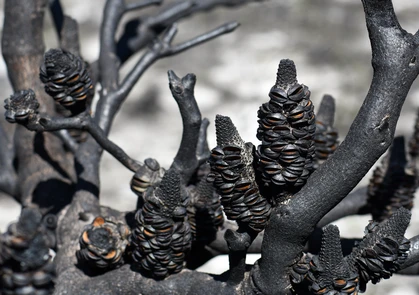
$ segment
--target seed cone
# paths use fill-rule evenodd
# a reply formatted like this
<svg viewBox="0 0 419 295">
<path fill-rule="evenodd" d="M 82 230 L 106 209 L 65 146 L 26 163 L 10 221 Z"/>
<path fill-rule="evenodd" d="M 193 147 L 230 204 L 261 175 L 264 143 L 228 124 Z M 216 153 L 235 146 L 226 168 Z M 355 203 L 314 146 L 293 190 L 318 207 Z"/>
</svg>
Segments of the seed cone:
<svg viewBox="0 0 419 295">
<path fill-rule="evenodd" d="M 32 114 L 36 114 L 39 107 L 39 104 L 36 98 L 34 91 L 31 89 L 27 90 L 23 90 L 15 93 L 5 100 L 5 106 L 4 106 L 6 110 L 5 115 L 6 120 L 11 123 L 21 123 L 27 121 Z"/>
<path fill-rule="evenodd" d="M 317 169 L 322 163 L 328 159 L 330 155 L 334 153 L 339 144 L 338 139 L 338 134 L 336 130 L 333 126 L 334 117 L 335 109 L 335 103 L 333 98 L 329 95 L 325 95 L 323 98 L 316 117 L 316 129 L 314 137 L 315 151 L 315 157 L 314 168 Z"/>
<path fill-rule="evenodd" d="M 188 189 L 191 201 L 187 209 L 188 213 L 188 218 L 191 228 L 192 235 L 194 240 L 199 242 L 208 243 L 214 240 L 219 227 L 224 223 L 224 219 L 220 201 L 218 194 L 216 193 L 212 184 L 206 181 L 206 179 L 202 179 L 196 186 L 189 186 Z"/>
<path fill-rule="evenodd" d="M 45 85 L 45 91 L 57 102 L 67 109 L 69 109 L 74 116 L 82 112 L 86 109 L 86 105 L 90 104 L 93 97 L 93 87 L 91 79 L 88 72 L 87 65 L 82 59 L 81 57 L 73 55 L 72 53 L 59 49 L 52 49 L 45 53 L 44 61 L 40 68 L 40 79 Z"/>
<path fill-rule="evenodd" d="M 390 150 L 390 154 L 385 157 L 380 165 L 374 171 L 368 189 L 368 200 L 373 218 L 373 220 L 380 222 L 387 219 L 401 207 L 411 210 L 413 206 L 414 195 L 417 187 L 417 171 L 414 164 L 408 162 L 405 150 L 404 137 L 396 137 Z"/>
<path fill-rule="evenodd" d="M 209 161 L 211 168 L 211 173 L 208 174 L 207 180 L 212 183 L 221 197 L 221 203 L 228 218 L 237 221 L 239 225 L 247 226 L 258 232 L 263 230 L 269 218 L 271 210 L 271 206 L 263 196 L 259 192 L 258 186 L 256 182 L 253 167 L 253 145 L 247 144 L 242 140 L 230 118 L 217 115 L 216 120 L 217 147 L 212 150 Z"/>
<path fill-rule="evenodd" d="M 350 269 L 348 263 L 344 259 L 341 246 L 339 232 L 338 228 L 332 224 L 324 228 L 321 247 L 319 255 L 312 256 L 308 264 L 304 266 L 301 262 L 294 265 L 292 274 L 302 274 L 309 267 L 307 274 L 304 279 L 304 282 L 312 294 L 339 294 L 343 295 L 350 294 L 358 294 L 358 275 L 356 271 Z M 302 281 L 300 277 L 294 275 L 292 278 L 294 282 Z M 294 278 L 294 277 L 300 278 L 298 280 Z"/>
<path fill-rule="evenodd" d="M 169 170 L 164 176 L 159 187 L 154 190 L 150 188 L 144 193 L 144 205 L 141 209 L 137 211 L 135 218 L 136 222 L 136 226 L 132 234 L 131 239 L 134 246 L 133 253 L 133 258 L 137 265 L 144 271 L 157 279 L 162 279 L 171 274 L 180 272 L 183 267 L 186 253 L 190 250 L 192 237 L 190 227 L 187 221 L 187 212 L 186 208 L 189 201 L 186 194 L 181 193 L 180 182 L 180 178 L 178 174 L 175 170 Z"/>
<path fill-rule="evenodd" d="M 124 262 L 123 256 L 126 248 L 129 244 L 128 240 L 130 233 L 128 226 L 121 222 L 117 222 L 113 217 L 105 218 L 100 216 L 95 218 L 92 224 L 86 226 L 79 239 L 80 249 L 75 253 L 80 264 L 86 264 L 97 270 L 107 270 L 120 267 Z"/>
<path fill-rule="evenodd" d="M 11 224 L 6 232 L 0 238 L 1 245 L 0 262 L 0 294 L 53 294 L 55 272 L 55 267 L 49 254 L 49 249 L 55 247 L 55 236 L 56 218 L 52 215 L 48 215 L 43 218 L 41 213 L 36 208 L 24 208 L 18 222 Z"/>
<path fill-rule="evenodd" d="M 275 200 L 280 201 L 299 190 L 304 184 L 313 170 L 313 159 L 315 150 L 314 141 L 315 123 L 314 108 L 310 99 L 310 92 L 306 86 L 297 83 L 295 66 L 292 60 L 281 60 L 277 75 L 277 81 L 270 91 L 270 101 L 262 105 L 258 111 L 259 123 L 257 134 L 258 139 L 262 141 L 256 152 L 258 160 L 258 165 L 263 183 L 271 190 L 270 195 L 274 195 Z"/>
<path fill-rule="evenodd" d="M 407 258 L 410 245 L 410 241 L 405 238 L 404 234 L 410 221 L 411 215 L 410 211 L 404 208 L 399 208 L 389 219 L 384 221 L 380 225 L 376 222 L 372 222 L 366 227 L 365 234 L 363 239 L 350 255 L 345 258 L 352 269 L 357 269 L 360 277 L 360 291 L 365 291 L 367 282 L 371 280 L 373 284 L 379 282 L 382 278 L 387 279 L 398 270 Z"/>
<path fill-rule="evenodd" d="M 160 183 L 165 171 L 163 168 L 161 168 L 157 160 L 151 158 L 147 158 L 144 162 L 140 169 L 136 172 L 131 180 L 130 186 L 132 191 L 139 196 L 138 197 L 137 208 L 141 208 L 144 202 L 143 197 L 144 193 L 149 187 L 153 187 L 153 188 L 157 187 Z"/>
</svg>

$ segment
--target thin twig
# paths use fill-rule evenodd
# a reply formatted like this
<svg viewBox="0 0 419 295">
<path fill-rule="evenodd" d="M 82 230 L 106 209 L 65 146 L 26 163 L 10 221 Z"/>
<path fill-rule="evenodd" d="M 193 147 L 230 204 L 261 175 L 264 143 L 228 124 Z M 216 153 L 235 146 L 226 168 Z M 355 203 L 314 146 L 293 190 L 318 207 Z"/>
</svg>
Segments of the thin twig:
<svg viewBox="0 0 419 295">
<path fill-rule="evenodd" d="M 107 138 L 107 137 L 103 131 L 93 120 L 87 112 L 85 112 L 76 116 L 67 118 L 62 117 L 60 118 L 51 118 L 37 114 L 32 115 L 32 116 L 25 125 L 25 127 L 32 131 L 42 132 L 49 131 L 56 131 L 64 129 L 76 129 L 85 130 L 90 133 L 100 146 L 107 151 L 128 169 L 135 172 L 141 167 L 139 163 L 131 158 L 117 145 Z"/>
<path fill-rule="evenodd" d="M 229 7 L 229 8 L 241 6 L 253 2 L 257 2 L 261 0 L 194 0 L 184 1 L 182 0 L 164 7 L 154 15 L 147 17 L 131 21 L 129 26 L 127 26 L 117 45 L 118 58 L 122 64 L 134 54 L 146 46 L 149 42 L 157 37 L 160 33 L 168 28 L 174 23 L 193 14 L 211 10 L 217 7 Z"/>
<path fill-rule="evenodd" d="M 237 22 L 231 22 L 219 27 L 209 32 L 205 33 L 190 40 L 174 46 L 171 43 L 177 31 L 176 25 L 172 25 L 168 30 L 167 29 L 161 38 L 155 40 L 154 44 L 146 51 L 134 67 L 121 83 L 117 90 L 112 91 L 102 98 L 97 107 L 97 115 L 95 119 L 99 126 L 107 133 L 110 129 L 114 117 L 122 104 L 125 100 L 129 93 L 142 75 L 155 61 L 161 58 L 174 55 L 213 39 L 219 36 L 232 31 L 239 26 Z"/>
</svg>

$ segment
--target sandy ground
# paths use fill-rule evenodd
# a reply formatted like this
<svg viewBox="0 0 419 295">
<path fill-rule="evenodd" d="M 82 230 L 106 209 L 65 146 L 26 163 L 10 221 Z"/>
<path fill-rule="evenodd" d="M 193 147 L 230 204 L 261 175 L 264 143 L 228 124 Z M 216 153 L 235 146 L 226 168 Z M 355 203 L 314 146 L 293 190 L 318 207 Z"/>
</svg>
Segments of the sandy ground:
<svg viewBox="0 0 419 295">
<path fill-rule="evenodd" d="M 371 56 L 362 7 L 360 1 L 341 0 L 292 0 L 276 1 L 272 0 L 234 10 L 218 9 L 208 14 L 200 14 L 181 22 L 175 43 L 182 41 L 232 20 L 237 20 L 242 24 L 237 31 L 174 57 L 158 61 L 139 81 L 115 121 L 110 138 L 122 147 L 132 157 L 141 161 L 148 157 L 156 158 L 163 167 L 169 167 L 181 139 L 181 119 L 174 101 L 169 92 L 166 71 L 172 68 L 179 76 L 193 71 L 198 77 L 195 93 L 203 115 L 213 121 L 216 113 L 230 116 L 244 139 L 258 144 L 255 136 L 257 127 L 256 114 L 258 107 L 268 99 L 267 94 L 274 81 L 278 62 L 283 58 L 293 59 L 297 65 L 299 81 L 310 87 L 314 104 L 318 104 L 323 94 L 332 94 L 337 100 L 337 113 L 336 124 L 342 140 L 367 92 L 372 73 L 370 62 Z M 101 203 L 122 210 L 133 210 L 137 197 L 129 190 L 129 181 L 133 174 L 105 153 L 101 167 Z M 64 5 L 67 13 L 79 21 L 83 56 L 89 61 L 97 60 L 99 48 L 99 29 L 102 9 L 105 1 L 65 0 Z M 419 294 L 419 281 L 414 277 L 396 276 L 375 286 L 370 285 L 366 294 Z M 419 5 L 410 0 L 395 0 L 394 4 L 401 24 L 407 31 L 415 32 L 419 26 L 417 19 Z M 409 136 L 413 126 L 415 109 L 419 106 L 417 82 L 410 92 L 398 125 L 397 134 Z M 369 218 L 356 216 L 337 221 L 343 237 L 360 237 Z M 19 208 L 15 202 L 6 198 L 0 198 L 0 228 L 2 229 L 19 214 Z M 216 273 L 227 269 L 227 257 L 219 257 L 211 263 L 217 267 L 208 265 L 203 270 Z M 0 84 L 5 99 L 11 92 L 7 79 L 5 64 L 0 62 Z M 56 37 L 48 15 L 45 33 L 47 48 L 56 47 Z M 419 212 L 415 208 L 412 222 L 405 236 L 410 237 L 419 233 Z M 141 55 L 137 54 L 122 69 L 122 77 L 131 69 Z M 209 140 L 211 147 L 215 146 L 214 124 L 209 127 Z M 130 12 L 123 22 L 135 16 Z M 369 181 L 367 176 L 361 184 L 365 185 Z M 0 10 L 0 19 L 4 14 Z"/>
</svg>

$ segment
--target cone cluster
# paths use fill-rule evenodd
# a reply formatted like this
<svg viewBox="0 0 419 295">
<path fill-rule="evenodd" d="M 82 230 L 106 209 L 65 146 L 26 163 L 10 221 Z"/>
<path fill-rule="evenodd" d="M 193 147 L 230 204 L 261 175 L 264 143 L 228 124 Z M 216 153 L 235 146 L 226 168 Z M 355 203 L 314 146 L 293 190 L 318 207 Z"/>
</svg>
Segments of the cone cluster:
<svg viewBox="0 0 419 295">
<path fill-rule="evenodd" d="M 313 140 L 316 127 L 315 123 L 314 108 L 310 99 L 310 92 L 306 86 L 298 83 L 296 79 L 296 69 L 292 60 L 281 60 L 278 71 L 276 84 L 271 89 L 269 95 L 270 101 L 262 105 L 258 111 L 259 123 L 257 134 L 258 139 L 262 141 L 256 152 L 259 161 L 258 165 L 263 183 L 274 190 L 279 198 L 295 192 L 304 185 L 313 169 L 313 160 L 315 149 Z"/>
<path fill-rule="evenodd" d="M 186 254 L 190 250 L 192 240 L 191 231 L 187 218 L 187 212 L 186 208 L 189 201 L 186 194 L 181 193 L 179 175 L 173 170 L 169 170 L 164 176 L 159 187 L 155 189 L 149 188 L 144 195 L 144 204 L 141 210 L 138 210 L 135 217 L 136 224 L 131 237 L 132 242 L 134 246 L 133 255 L 133 259 L 140 268 L 148 274 L 157 279 L 162 279 L 171 274 L 180 272 L 183 268 Z"/>
<path fill-rule="evenodd" d="M 45 85 L 45 90 L 53 99 L 64 107 L 71 110 L 74 115 L 85 110 L 87 104 L 93 98 L 93 87 L 91 79 L 88 72 L 87 65 L 82 58 L 64 50 L 58 49 L 52 49 L 45 53 L 44 61 L 40 68 L 40 79 Z"/>
<path fill-rule="evenodd" d="M 105 218 L 100 216 L 95 218 L 92 224 L 86 226 L 79 239 L 80 249 L 76 253 L 79 264 L 86 264 L 98 270 L 107 270 L 116 268 L 121 266 L 124 262 L 123 255 L 129 243 L 128 239 L 130 234 L 128 226 L 121 222 L 116 221 L 113 217 Z"/>
<path fill-rule="evenodd" d="M 258 232 L 263 230 L 269 218 L 271 210 L 271 206 L 266 199 L 259 192 L 258 186 L 256 182 L 253 167 L 253 146 L 250 144 L 245 144 L 238 133 L 230 118 L 217 115 L 216 122 L 217 142 L 218 146 L 211 151 L 209 162 L 211 166 L 211 173 L 208 174 L 207 180 L 212 183 L 221 197 L 221 201 L 225 213 L 229 219 L 237 221 L 239 225 L 245 225 Z"/>
<path fill-rule="evenodd" d="M 5 115 L 6 120 L 11 123 L 18 123 L 23 122 L 27 120 L 31 114 L 36 114 L 39 107 L 39 104 L 36 98 L 34 91 L 31 89 L 27 90 L 23 90 L 15 93 L 5 100 L 5 104 L 4 106 L 6 110 Z"/>
<path fill-rule="evenodd" d="M 55 216 L 47 216 L 43 218 L 41 213 L 37 209 L 29 208 L 25 208 L 22 212 L 19 221 L 10 225 L 7 231 L 0 238 L 1 245 L 0 262 L 0 294 L 27 294 L 44 295 L 53 293 L 55 274 L 55 266 L 49 253 L 49 249 L 55 247 L 55 235 L 53 231 L 56 225 L 56 221 Z"/>
</svg>

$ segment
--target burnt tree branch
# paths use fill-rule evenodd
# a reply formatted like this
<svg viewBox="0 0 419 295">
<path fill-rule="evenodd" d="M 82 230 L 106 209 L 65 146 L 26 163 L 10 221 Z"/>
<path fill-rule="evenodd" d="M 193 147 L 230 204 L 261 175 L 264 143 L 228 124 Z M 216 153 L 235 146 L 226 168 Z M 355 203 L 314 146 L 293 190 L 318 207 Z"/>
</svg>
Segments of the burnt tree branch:
<svg viewBox="0 0 419 295">
<path fill-rule="evenodd" d="M 417 38 L 401 29 L 394 11 L 391 1 L 363 0 L 367 26 L 372 48 L 372 62 L 374 73 L 370 89 L 359 112 L 352 125 L 346 138 L 338 148 L 332 157 L 321 166 L 308 180 L 306 185 L 287 204 L 283 204 L 274 209 L 267 227 L 262 247 L 262 257 L 259 263 L 259 269 L 253 272 L 253 277 L 262 293 L 268 294 L 282 292 L 289 286 L 289 278 L 277 274 L 287 272 L 289 266 L 293 264 L 301 251 L 314 228 L 324 215 L 339 203 L 357 184 L 381 155 L 385 152 L 392 142 L 397 121 L 402 107 L 409 90 L 419 71 L 419 66 L 411 61 L 419 54 Z M 351 175 L 350 179 L 345 175 Z"/>
<path fill-rule="evenodd" d="M 164 7 L 154 15 L 130 21 L 126 27 L 124 33 L 117 43 L 117 52 L 120 62 L 123 63 L 131 57 L 136 52 L 137 52 L 146 46 L 150 41 L 154 39 L 174 23 L 193 14 L 200 12 L 212 10 L 217 7 L 236 7 L 244 5 L 248 3 L 262 1 L 264 0 L 191 0 L 189 1 L 179 1 Z"/>
<path fill-rule="evenodd" d="M 107 133 L 117 112 L 129 93 L 142 75 L 153 63 L 159 59 L 180 53 L 188 49 L 213 39 L 223 34 L 233 31 L 238 25 L 236 22 L 227 24 L 194 38 L 190 40 L 174 46 L 171 43 L 177 32 L 176 24 L 171 26 L 168 30 L 164 32 L 162 37 L 156 39 L 150 47 L 143 55 L 137 63 L 120 84 L 117 84 L 117 89 L 107 95 L 98 102 L 98 111 L 96 119 L 100 127 Z"/>
<path fill-rule="evenodd" d="M 189 74 L 182 78 L 177 77 L 173 71 L 169 71 L 168 74 L 169 80 L 169 84 L 172 94 L 178 105 L 183 123 L 183 131 L 181 143 L 171 167 L 179 172 L 183 183 L 188 183 L 198 166 L 198 161 L 196 157 L 196 152 L 201 124 L 201 114 L 194 96 L 194 89 L 196 81 L 196 76 L 192 74 Z"/>
<path fill-rule="evenodd" d="M 52 118 L 36 114 L 32 115 L 27 122 L 22 124 L 28 129 L 36 132 L 57 131 L 69 129 L 73 129 L 86 130 L 96 141 L 102 148 L 108 152 L 127 168 L 135 173 L 140 168 L 140 164 L 131 158 L 117 145 L 107 138 L 103 131 L 93 120 L 87 112 L 84 112 L 76 116 L 67 118 L 63 117 Z"/>
</svg>

